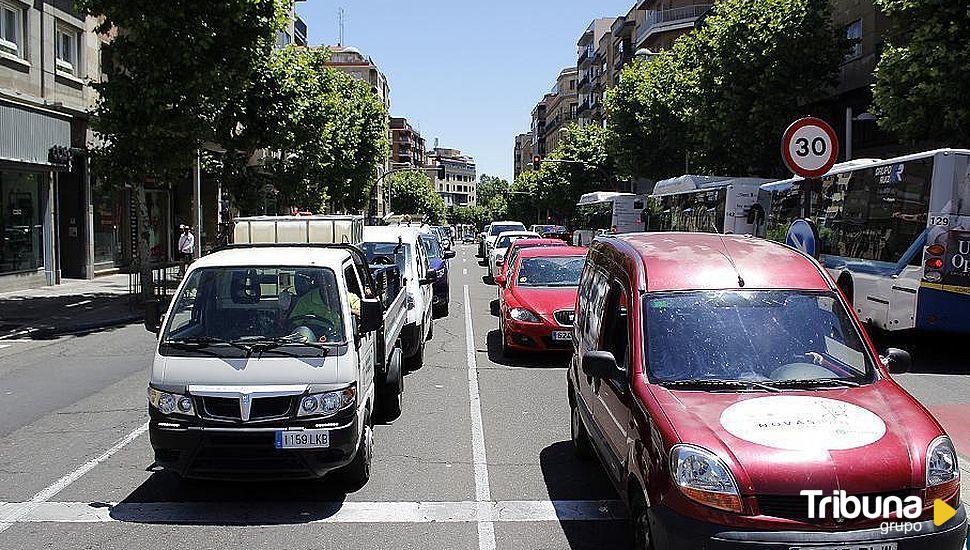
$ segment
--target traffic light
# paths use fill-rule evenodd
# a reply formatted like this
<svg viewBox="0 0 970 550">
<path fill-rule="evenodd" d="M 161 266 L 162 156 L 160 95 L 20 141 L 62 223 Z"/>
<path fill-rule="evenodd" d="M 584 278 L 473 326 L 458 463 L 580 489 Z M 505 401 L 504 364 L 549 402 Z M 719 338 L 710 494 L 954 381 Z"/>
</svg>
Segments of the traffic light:
<svg viewBox="0 0 970 550">
<path fill-rule="evenodd" d="M 541 166 L 542 161 L 542 157 L 538 155 L 534 155 L 532 161 L 532 165 L 535 170 L 539 170 Z"/>
</svg>

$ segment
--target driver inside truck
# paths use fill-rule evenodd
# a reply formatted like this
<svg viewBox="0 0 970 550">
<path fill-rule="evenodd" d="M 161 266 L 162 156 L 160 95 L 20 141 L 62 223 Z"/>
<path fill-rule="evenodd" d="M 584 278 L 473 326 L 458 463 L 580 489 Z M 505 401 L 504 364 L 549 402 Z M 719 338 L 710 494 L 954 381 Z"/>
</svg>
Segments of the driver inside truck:
<svg viewBox="0 0 970 550">
<path fill-rule="evenodd" d="M 314 342 L 326 342 L 338 339 L 342 329 L 340 303 L 333 303 L 334 289 L 326 288 L 335 282 L 326 276 L 324 270 L 315 270 L 311 273 L 302 275 L 309 275 L 313 284 L 297 299 L 288 316 L 290 324 L 296 334 L 302 337 L 305 341 Z"/>
</svg>

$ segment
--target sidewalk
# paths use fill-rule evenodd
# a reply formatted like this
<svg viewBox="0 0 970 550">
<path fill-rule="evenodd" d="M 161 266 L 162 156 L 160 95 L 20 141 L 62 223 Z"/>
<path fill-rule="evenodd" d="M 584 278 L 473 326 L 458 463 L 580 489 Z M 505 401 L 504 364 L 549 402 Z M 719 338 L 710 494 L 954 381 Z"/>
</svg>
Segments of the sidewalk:
<svg viewBox="0 0 970 550">
<path fill-rule="evenodd" d="M 61 334 L 96 330 L 140 321 L 143 316 L 128 296 L 128 275 L 120 274 L 89 280 L 66 280 L 60 285 L 28 290 L 0 293 L 0 339 L 25 338 L 40 339 L 53 337 Z"/>
</svg>

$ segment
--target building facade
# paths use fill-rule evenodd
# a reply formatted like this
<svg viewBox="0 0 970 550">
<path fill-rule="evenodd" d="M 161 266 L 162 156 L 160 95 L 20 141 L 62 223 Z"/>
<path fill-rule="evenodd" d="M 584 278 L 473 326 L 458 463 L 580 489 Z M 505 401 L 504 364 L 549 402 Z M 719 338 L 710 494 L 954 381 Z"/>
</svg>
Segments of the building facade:
<svg viewBox="0 0 970 550">
<path fill-rule="evenodd" d="M 546 113 L 544 142 L 547 154 L 555 151 L 559 144 L 562 131 L 568 126 L 576 122 L 578 107 L 578 72 L 574 66 L 562 70 L 557 77 L 557 81 L 546 101 Z"/>
<path fill-rule="evenodd" d="M 552 98 L 552 94 L 546 94 L 536 105 L 533 109 L 532 114 L 531 132 L 532 138 L 532 148 L 533 154 L 543 157 L 548 153 L 545 140 L 546 136 L 546 123 L 549 100 Z"/>
<path fill-rule="evenodd" d="M 694 29 L 697 23 L 708 11 L 712 5 L 710 1 L 686 0 L 640 0 L 635 8 L 642 13 L 642 21 L 637 23 L 635 38 L 635 49 L 645 49 L 656 52 L 669 48 L 678 37 Z"/>
<path fill-rule="evenodd" d="M 402 117 L 391 117 L 390 122 L 392 136 L 391 159 L 392 168 L 422 168 L 425 164 L 425 140 L 407 119 Z"/>
<path fill-rule="evenodd" d="M 95 247 L 95 230 L 88 212 L 94 207 L 87 159 L 83 152 L 90 138 L 87 114 L 97 97 L 87 82 L 100 80 L 101 41 L 94 31 L 97 21 L 74 11 L 71 0 L 48 0 L 26 3 L 16 0 L 1 0 L 0 5 L 0 146 L 0 291 L 56 284 L 64 277 L 92 276 Z"/>
<path fill-rule="evenodd" d="M 602 101 L 604 89 L 601 75 L 607 63 L 604 53 L 608 54 L 611 47 L 606 47 L 607 52 L 603 51 L 604 45 L 610 42 L 607 38 L 616 18 L 610 17 L 597 19 L 591 22 L 577 43 L 578 50 L 577 67 L 579 81 L 578 88 L 579 98 L 578 119 L 579 125 L 602 124 Z"/>
<path fill-rule="evenodd" d="M 477 183 L 476 164 L 472 157 L 465 155 L 459 150 L 439 147 L 427 152 L 427 166 L 436 168 L 435 174 L 435 187 L 448 207 L 459 206 L 475 206 L 477 202 Z"/>
<path fill-rule="evenodd" d="M 533 151 L 532 146 L 533 138 L 531 132 L 526 132 L 516 136 L 513 154 L 513 168 L 514 178 L 517 179 L 521 173 L 532 170 Z"/>
</svg>

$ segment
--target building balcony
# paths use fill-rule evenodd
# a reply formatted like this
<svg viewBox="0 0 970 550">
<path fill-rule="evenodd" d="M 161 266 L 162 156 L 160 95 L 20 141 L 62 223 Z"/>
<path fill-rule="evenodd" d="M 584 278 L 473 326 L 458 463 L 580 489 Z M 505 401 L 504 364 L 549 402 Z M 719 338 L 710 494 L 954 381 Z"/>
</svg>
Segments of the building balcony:
<svg viewBox="0 0 970 550">
<path fill-rule="evenodd" d="M 658 33 L 673 30 L 678 30 L 690 27 L 712 7 L 711 3 L 684 6 L 662 10 L 650 10 L 646 12 L 645 20 L 638 30 L 636 38 L 637 48 L 641 48 L 647 39 Z"/>
<path fill-rule="evenodd" d="M 589 100 L 584 100 L 579 106 L 577 110 L 577 115 L 580 116 L 591 109 L 591 104 Z"/>
<path fill-rule="evenodd" d="M 591 60 L 591 55 L 588 49 L 583 49 L 579 54 L 577 62 L 577 66 L 584 66 L 587 62 Z"/>
</svg>

